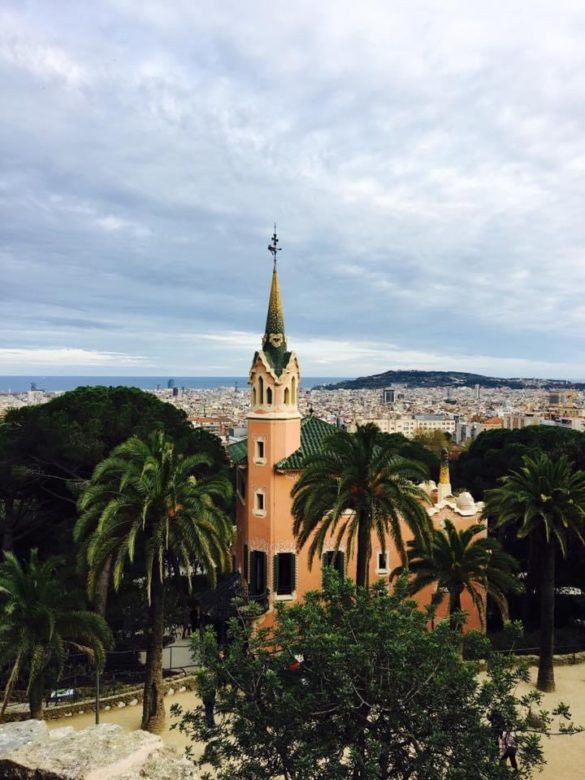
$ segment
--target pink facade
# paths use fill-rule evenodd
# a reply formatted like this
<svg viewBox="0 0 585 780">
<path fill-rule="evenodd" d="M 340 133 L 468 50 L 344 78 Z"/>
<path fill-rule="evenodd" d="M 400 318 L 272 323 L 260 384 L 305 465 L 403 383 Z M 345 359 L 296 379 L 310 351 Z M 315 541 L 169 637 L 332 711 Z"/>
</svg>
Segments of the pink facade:
<svg viewBox="0 0 585 780">
<path fill-rule="evenodd" d="M 295 602 L 302 599 L 307 592 L 321 587 L 323 566 L 334 547 L 334 543 L 324 544 L 325 560 L 314 559 L 310 568 L 306 548 L 298 550 L 292 530 L 293 526 L 291 491 L 300 474 L 302 458 L 335 428 L 313 416 L 301 420 L 297 405 L 300 374 L 296 354 L 287 351 L 278 278 L 274 268 L 266 327 L 261 350 L 254 355 L 249 380 L 251 387 L 251 410 L 248 416 L 248 442 L 232 445 L 231 452 L 237 469 L 236 492 L 237 539 L 235 545 L 236 568 L 247 583 L 250 595 L 266 608 L 260 622 L 271 625 L 275 601 Z M 436 524 L 447 516 L 460 528 L 478 521 L 482 509 L 466 493 L 463 500 L 453 498 L 442 474 L 439 489 L 440 501 L 428 510 Z M 378 538 L 373 536 L 369 574 L 370 584 L 380 579 L 389 582 L 390 571 L 400 564 L 399 554 L 390 537 L 386 538 L 386 551 L 381 550 Z M 346 576 L 355 579 L 356 559 L 348 557 L 342 544 L 335 564 L 342 567 Z M 468 598 L 464 597 L 463 606 L 469 614 L 468 628 L 480 627 L 479 616 Z M 428 604 L 433 593 L 424 591 L 416 598 L 421 603 Z M 403 531 L 405 541 L 410 537 L 406 526 Z"/>
</svg>

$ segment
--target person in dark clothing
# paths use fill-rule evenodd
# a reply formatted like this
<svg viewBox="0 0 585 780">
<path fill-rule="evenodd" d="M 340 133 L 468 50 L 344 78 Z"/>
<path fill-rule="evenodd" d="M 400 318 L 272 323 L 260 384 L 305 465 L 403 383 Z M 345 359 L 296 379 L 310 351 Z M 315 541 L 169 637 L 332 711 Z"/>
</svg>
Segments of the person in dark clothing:
<svg viewBox="0 0 585 780">
<path fill-rule="evenodd" d="M 510 760 L 510 764 L 516 773 L 518 770 L 518 766 L 516 758 L 517 747 L 515 735 L 512 731 L 507 730 L 503 730 L 500 736 L 499 742 L 500 752 L 500 762 L 505 763 L 507 758 Z"/>
</svg>

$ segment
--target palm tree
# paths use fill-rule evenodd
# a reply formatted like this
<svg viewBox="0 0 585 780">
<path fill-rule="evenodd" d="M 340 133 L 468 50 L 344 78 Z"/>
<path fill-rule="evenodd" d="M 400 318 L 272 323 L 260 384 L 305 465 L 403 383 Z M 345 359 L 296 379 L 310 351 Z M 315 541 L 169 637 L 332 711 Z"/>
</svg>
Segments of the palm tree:
<svg viewBox="0 0 585 780">
<path fill-rule="evenodd" d="M 485 529 L 485 525 L 477 523 L 463 529 L 457 529 L 451 520 L 445 518 L 444 529 L 434 529 L 431 549 L 427 549 L 415 539 L 408 543 L 408 566 L 396 569 L 392 574 L 393 578 L 406 571 L 414 575 L 408 585 L 408 592 L 413 595 L 433 583 L 437 586 L 432 601 L 433 605 L 441 603 L 447 594 L 449 598 L 449 614 L 452 627 L 462 629 L 461 623 L 456 619 L 456 613 L 461 611 L 461 597 L 465 590 L 470 594 L 474 606 L 478 612 L 482 626 L 484 625 L 484 592 L 490 595 L 498 607 L 504 620 L 508 620 L 507 592 L 514 591 L 518 592 L 522 587 L 515 574 L 519 566 L 512 556 L 503 551 L 500 543 L 494 538 L 478 537 Z"/>
<path fill-rule="evenodd" d="M 22 563 L 11 553 L 5 553 L 0 569 L 0 663 L 13 663 L 4 694 L 1 715 L 5 711 L 15 684 L 20 674 L 25 673 L 27 677 L 27 688 L 31 718 L 42 719 L 44 689 L 47 676 L 57 680 L 62 672 L 68 648 L 84 653 L 101 669 L 105 659 L 105 648 L 111 645 L 111 634 L 104 619 L 92 612 L 73 608 L 70 597 L 57 574 L 64 564 L 63 559 L 54 557 L 40 563 L 36 549 L 31 551 L 29 563 Z"/>
<path fill-rule="evenodd" d="M 143 729 L 157 733 L 163 729 L 165 717 L 162 683 L 162 660 L 164 625 L 164 567 L 172 558 L 185 574 L 190 585 L 195 566 L 200 567 L 214 586 L 218 572 L 227 570 L 233 534 L 231 522 L 222 507 L 231 497 L 231 485 L 222 474 L 197 480 L 194 474 L 204 465 L 210 465 L 212 459 L 203 453 L 187 457 L 177 452 L 172 442 L 158 430 L 145 441 L 132 437 L 113 451 L 109 457 L 96 467 L 91 482 L 79 500 L 80 515 L 75 530 L 75 541 L 87 543 L 87 560 L 89 567 L 88 588 L 90 595 L 94 592 L 101 573 L 111 559 L 114 589 L 119 589 L 127 562 L 133 562 L 138 550 L 144 558 L 146 570 L 145 585 L 149 609 L 149 616 L 142 723 Z"/>
<path fill-rule="evenodd" d="M 306 458 L 302 475 L 292 490 L 294 523 L 292 527 L 300 548 L 312 537 L 309 549 L 309 565 L 317 553 L 321 556 L 326 539 L 331 535 L 337 551 L 342 540 L 346 539 L 348 559 L 357 540 L 356 583 L 367 586 L 372 533 L 376 532 L 382 551 L 386 551 L 386 536 L 390 533 L 403 560 L 405 555 L 401 526 L 402 519 L 414 535 L 430 541 L 432 525 L 423 504 L 430 501 L 424 490 L 413 483 L 410 479 L 425 479 L 428 475 L 425 465 L 396 456 L 394 442 L 388 442 L 375 424 L 359 426 L 355 434 L 339 430 L 326 439 L 322 451 Z"/>
<path fill-rule="evenodd" d="M 522 467 L 501 479 L 501 487 L 486 491 L 484 515 L 497 517 L 497 526 L 515 523 L 517 538 L 531 537 L 536 543 L 535 548 L 540 549 L 539 584 L 541 607 L 541 623 L 539 665 L 537 687 L 544 692 L 555 690 L 553 659 L 554 647 L 554 617 L 555 557 L 557 547 L 566 558 L 568 541 L 572 535 L 584 544 L 585 518 L 585 471 L 575 470 L 565 455 L 553 460 L 546 453 L 532 457 L 524 455 Z"/>
</svg>

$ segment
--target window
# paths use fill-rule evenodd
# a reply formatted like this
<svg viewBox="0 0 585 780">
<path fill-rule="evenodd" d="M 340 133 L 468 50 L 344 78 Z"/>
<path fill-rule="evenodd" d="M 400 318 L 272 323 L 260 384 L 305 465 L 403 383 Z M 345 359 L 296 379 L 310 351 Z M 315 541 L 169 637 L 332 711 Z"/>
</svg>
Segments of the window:
<svg viewBox="0 0 585 780">
<path fill-rule="evenodd" d="M 333 568 L 338 572 L 341 577 L 345 577 L 345 553 L 341 551 L 328 551 L 323 554 L 322 561 L 323 571 L 329 567 Z"/>
<path fill-rule="evenodd" d="M 377 560 L 377 572 L 386 572 L 388 569 L 388 556 L 387 552 L 379 552 Z"/>
<path fill-rule="evenodd" d="M 294 553 L 281 553 L 274 556 L 273 569 L 273 584 L 275 595 L 283 596 L 292 595 L 296 587 L 296 558 Z"/>
<path fill-rule="evenodd" d="M 249 557 L 248 546 L 244 544 L 243 549 L 243 569 L 244 579 L 248 582 L 249 572 Z"/>
<path fill-rule="evenodd" d="M 266 553 L 259 551 L 252 551 L 250 554 L 250 570 L 249 593 L 253 596 L 258 596 L 266 593 Z"/>
<path fill-rule="evenodd" d="M 256 491 L 255 496 L 254 508 L 257 513 L 265 513 L 265 497 L 264 493 L 260 491 Z"/>
<path fill-rule="evenodd" d="M 291 400 L 292 404 L 296 404 L 297 400 L 296 389 L 296 378 L 293 376 L 291 380 Z"/>
<path fill-rule="evenodd" d="M 255 407 L 256 405 L 256 389 L 254 386 L 252 389 L 252 407 Z"/>
<path fill-rule="evenodd" d="M 262 377 L 259 377 L 258 382 L 258 404 L 261 405 L 264 403 L 264 381 Z"/>
<path fill-rule="evenodd" d="M 266 401 L 267 405 L 271 406 L 273 402 L 273 393 L 272 388 L 268 387 L 267 386 L 266 393 Z"/>
<path fill-rule="evenodd" d="M 265 463 L 265 443 L 263 439 L 257 439 L 255 443 L 255 452 L 254 463 Z"/>
<path fill-rule="evenodd" d="M 288 387 L 284 389 L 284 403 L 287 405 L 291 404 L 290 403 L 290 391 Z"/>
</svg>

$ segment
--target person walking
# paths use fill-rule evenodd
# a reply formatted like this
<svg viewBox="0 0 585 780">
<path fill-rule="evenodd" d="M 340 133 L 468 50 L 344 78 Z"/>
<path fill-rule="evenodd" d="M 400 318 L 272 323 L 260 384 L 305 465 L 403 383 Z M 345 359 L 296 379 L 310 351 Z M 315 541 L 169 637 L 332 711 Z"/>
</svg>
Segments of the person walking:
<svg viewBox="0 0 585 780">
<path fill-rule="evenodd" d="M 500 762 L 505 763 L 508 758 L 513 771 L 518 773 L 518 766 L 516 758 L 517 747 L 516 738 L 514 732 L 507 730 L 502 730 L 499 740 L 500 756 Z"/>
</svg>

